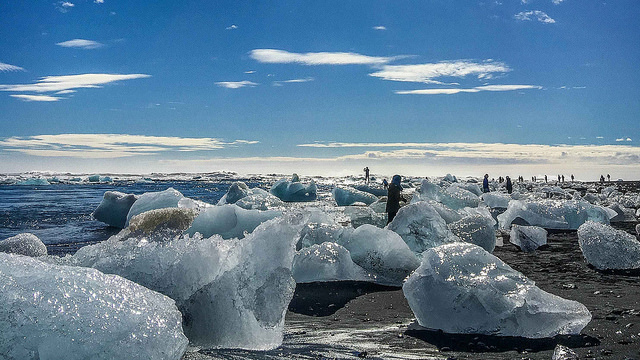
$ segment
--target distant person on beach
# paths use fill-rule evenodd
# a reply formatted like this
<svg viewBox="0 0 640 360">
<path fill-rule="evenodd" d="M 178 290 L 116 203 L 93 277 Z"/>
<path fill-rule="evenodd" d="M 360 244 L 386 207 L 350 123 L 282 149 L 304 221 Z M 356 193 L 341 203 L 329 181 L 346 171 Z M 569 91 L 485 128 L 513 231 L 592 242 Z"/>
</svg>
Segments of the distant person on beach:
<svg viewBox="0 0 640 360">
<path fill-rule="evenodd" d="M 561 180 L 561 175 L 558 174 L 557 177 L 558 181 L 557 179 L 558 184 Z"/>
<path fill-rule="evenodd" d="M 565 176 L 563 175 L 562 174 L 561 179 L 562 183 L 566 182 L 565 181 Z"/>
<path fill-rule="evenodd" d="M 601 175 L 600 178 L 600 182 L 603 183 L 604 183 L 605 180 L 604 175 Z"/>
<path fill-rule="evenodd" d="M 512 184 L 511 180 L 509 176 L 506 176 L 506 187 L 508 194 L 511 194 L 512 192 Z"/>
<path fill-rule="evenodd" d="M 383 187 L 386 191 L 388 188 L 389 184 L 387 180 L 388 179 L 383 179 L 382 183 L 383 185 Z"/>
<path fill-rule="evenodd" d="M 571 174 L 571 181 L 574 182 L 574 176 L 575 175 Z"/>
<path fill-rule="evenodd" d="M 607 174 L 607 181 L 610 182 L 610 178 L 611 178 L 610 174 Z"/>
<path fill-rule="evenodd" d="M 544 175 L 545 184 L 546 182 L 547 184 L 548 180 L 547 175 Z"/>
<path fill-rule="evenodd" d="M 490 192 L 489 187 L 488 173 L 484 175 L 483 184 L 483 192 L 486 193 Z"/>
<path fill-rule="evenodd" d="M 370 179 L 370 171 L 368 167 L 366 167 L 363 169 L 365 173 L 365 182 L 368 186 Z"/>
<path fill-rule="evenodd" d="M 388 187 L 388 196 L 386 206 L 386 211 L 388 214 L 388 219 L 387 224 L 391 222 L 397 213 L 400 207 L 399 203 L 400 201 L 400 194 L 402 190 L 401 181 L 401 175 L 394 175 L 391 182 Z"/>
</svg>

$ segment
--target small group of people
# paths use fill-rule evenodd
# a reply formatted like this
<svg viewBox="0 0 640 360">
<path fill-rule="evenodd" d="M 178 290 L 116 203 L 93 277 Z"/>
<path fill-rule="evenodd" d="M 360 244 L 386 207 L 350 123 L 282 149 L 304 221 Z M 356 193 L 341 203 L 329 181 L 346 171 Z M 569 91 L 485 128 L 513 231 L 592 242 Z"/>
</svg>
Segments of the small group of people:
<svg viewBox="0 0 640 360">
<path fill-rule="evenodd" d="M 507 183 L 505 185 L 508 193 L 511 194 L 513 190 L 513 185 L 511 180 L 509 176 L 506 176 L 504 179 L 500 176 L 498 181 L 501 183 L 503 182 Z M 483 186 L 482 190 L 484 194 L 490 192 L 488 174 L 485 174 L 483 180 Z"/>
<path fill-rule="evenodd" d="M 605 182 L 605 180 L 604 175 L 601 175 L 600 177 L 600 181 L 601 183 Z M 608 175 L 607 173 L 606 178 L 607 176 L 607 182 L 608 182 L 612 181 L 609 179 L 611 178 L 609 173 Z"/>
</svg>

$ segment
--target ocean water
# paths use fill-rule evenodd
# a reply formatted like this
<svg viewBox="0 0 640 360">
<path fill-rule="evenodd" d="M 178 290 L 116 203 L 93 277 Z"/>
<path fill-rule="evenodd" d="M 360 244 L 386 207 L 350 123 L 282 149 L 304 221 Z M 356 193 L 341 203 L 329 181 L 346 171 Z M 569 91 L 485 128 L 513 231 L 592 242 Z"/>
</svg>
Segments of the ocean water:
<svg viewBox="0 0 640 360">
<path fill-rule="evenodd" d="M 126 193 L 141 194 L 148 192 L 162 191 L 172 187 L 191 198 L 214 204 L 224 195 L 234 180 L 208 181 L 186 180 L 169 180 L 144 183 L 132 181 L 117 181 L 110 183 L 62 183 L 42 186 L 22 185 L 0 185 L 0 240 L 25 232 L 33 233 L 46 244 L 51 254 L 72 253 L 81 246 L 106 240 L 110 236 L 120 231 L 92 218 L 91 214 L 100 203 L 106 191 L 118 191 Z M 266 182 L 249 179 L 243 179 L 249 187 L 262 187 L 267 189 Z"/>
</svg>

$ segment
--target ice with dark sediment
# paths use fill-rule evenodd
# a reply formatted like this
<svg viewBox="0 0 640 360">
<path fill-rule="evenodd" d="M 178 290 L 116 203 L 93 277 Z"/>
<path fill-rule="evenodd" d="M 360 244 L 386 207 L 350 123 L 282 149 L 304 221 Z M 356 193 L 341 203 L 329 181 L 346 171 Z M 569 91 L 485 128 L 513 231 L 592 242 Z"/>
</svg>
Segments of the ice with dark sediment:
<svg viewBox="0 0 640 360">
<path fill-rule="evenodd" d="M 199 213 L 185 233 L 192 235 L 198 232 L 204 237 L 209 237 L 215 234 L 221 235 L 223 239 L 236 238 L 243 238 L 245 234 L 253 231 L 257 226 L 266 221 L 282 215 L 282 211 L 272 210 L 263 211 L 259 210 L 246 210 L 234 204 L 227 204 L 225 205 L 210 207 L 203 210 Z"/>
<path fill-rule="evenodd" d="M 375 276 L 376 282 L 382 284 L 400 286 L 405 278 L 420 265 L 419 261 L 417 257 L 398 234 L 392 231 L 385 229 L 381 229 L 371 225 L 363 225 L 344 236 L 340 237 L 339 241 L 340 245 L 344 246 L 350 253 L 352 260 L 371 274 Z"/>
<path fill-rule="evenodd" d="M 464 241 L 470 243 L 477 245 L 489 252 L 493 252 L 496 245 L 496 240 L 495 221 L 490 215 L 488 216 L 475 213 L 466 216 L 459 220 L 447 225 L 452 232 L 452 233 Z"/>
<path fill-rule="evenodd" d="M 126 218 L 126 225 L 128 225 L 130 219 L 134 216 L 150 210 L 165 208 L 177 207 L 180 200 L 185 197 L 178 191 L 172 188 L 169 188 L 159 192 L 148 192 L 141 195 L 138 198 L 131 207 Z"/>
<path fill-rule="evenodd" d="M 317 194 L 317 186 L 313 180 L 308 184 L 301 183 L 298 176 L 294 174 L 291 180 L 285 179 L 281 179 L 274 183 L 270 190 L 270 193 L 282 200 L 286 202 L 304 202 L 316 200 Z"/>
<path fill-rule="evenodd" d="M 8 238 L 4 240 L 0 241 L 0 252 L 18 254 L 26 256 L 35 257 L 47 255 L 47 249 L 45 245 L 36 235 L 29 233 L 22 233 Z"/>
<path fill-rule="evenodd" d="M 597 205 L 593 205 L 585 201 L 573 200 L 558 200 L 545 199 L 541 200 L 513 200 L 509 202 L 509 206 L 505 212 L 497 216 L 500 229 L 509 229 L 512 223 L 523 225 L 539 226 L 548 229 L 569 229 L 574 230 L 587 221 L 595 221 L 608 224 L 611 217 L 615 216 L 615 212 Z"/>
<path fill-rule="evenodd" d="M 544 228 L 536 226 L 523 226 L 514 224 L 511 228 L 509 241 L 520 248 L 523 252 L 533 252 L 539 247 L 547 244 L 547 232 Z"/>
<path fill-rule="evenodd" d="M 95 268 L 106 273 L 117 274 L 170 297 L 175 300 L 184 318 L 184 330 L 192 345 L 209 347 L 238 348 L 262 350 L 275 348 L 282 343 L 285 312 L 295 290 L 295 282 L 292 277 L 291 269 L 300 227 L 309 215 L 295 217 L 282 217 L 265 222 L 244 238 L 225 240 L 218 235 L 207 238 L 199 236 L 179 236 L 161 241 L 150 241 L 144 236 L 130 237 L 126 230 L 104 242 L 83 247 L 75 255 L 62 258 L 49 257 L 47 261 Z"/>
<path fill-rule="evenodd" d="M 370 282 L 374 279 L 368 274 L 366 270 L 354 263 L 348 250 L 342 246 L 333 242 L 326 242 L 319 244 L 315 244 L 309 247 L 306 247 L 298 251 L 295 256 L 293 266 L 293 276 L 297 283 L 323 282 L 342 281 L 363 281 Z"/>
<path fill-rule="evenodd" d="M 92 215 L 95 219 L 114 227 L 122 228 L 126 227 L 128 213 L 134 203 L 137 199 L 137 196 L 133 194 L 127 194 L 117 191 L 106 191 L 100 204 L 94 211 Z"/>
<path fill-rule="evenodd" d="M 582 225 L 578 230 L 578 239 L 581 251 L 587 262 L 596 268 L 602 270 L 631 269 L 640 269 L 640 242 L 632 235 L 622 230 L 615 229 L 609 225 L 589 221 Z"/>
<path fill-rule="evenodd" d="M 462 241 L 450 231 L 446 223 L 433 206 L 423 200 L 419 202 L 410 204 L 401 208 L 391 223 L 387 224 L 388 229 L 398 233 L 413 252 L 420 253 L 430 248 L 444 244 L 458 241 Z"/>
<path fill-rule="evenodd" d="M 80 267 L 51 265 L 33 258 L 17 255 L 0 253 L 0 325 L 0 354 L 3 359 L 68 359 L 72 360 L 91 359 L 180 359 L 189 344 L 181 327 L 182 317 L 173 300 L 163 295 L 116 275 L 106 275 L 97 270 Z"/>
<path fill-rule="evenodd" d="M 460 242 L 436 247 L 424 252 L 421 265 L 407 280 L 403 286 L 403 291 L 419 324 L 425 328 L 438 329 L 448 333 L 479 334 L 533 338 L 546 338 L 561 334 L 578 334 L 591 321 L 591 314 L 585 306 L 575 301 L 565 299 L 541 290 L 532 281 L 477 245 Z"/>
<path fill-rule="evenodd" d="M 367 206 L 377 201 L 379 199 L 375 195 L 349 187 L 335 186 L 332 191 L 332 194 L 338 206 L 348 206 L 353 204 L 357 202 L 365 203 Z"/>
</svg>

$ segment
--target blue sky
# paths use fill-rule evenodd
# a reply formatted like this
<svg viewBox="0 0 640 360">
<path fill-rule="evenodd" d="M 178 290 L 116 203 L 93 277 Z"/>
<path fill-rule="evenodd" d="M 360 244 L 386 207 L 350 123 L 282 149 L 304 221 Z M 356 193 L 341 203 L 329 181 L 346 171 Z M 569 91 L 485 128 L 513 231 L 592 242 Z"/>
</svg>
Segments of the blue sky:
<svg viewBox="0 0 640 360">
<path fill-rule="evenodd" d="M 528 175 L 572 171 L 589 178 L 597 172 L 610 172 L 614 176 L 640 178 L 640 120 L 640 2 L 633 0 L 612 1 L 540 0 L 464 1 L 438 0 L 404 1 L 159 1 L 71 0 L 67 1 L 13 1 L 0 3 L 0 161 L 0 172 L 39 170 L 98 172 L 206 171 L 273 172 L 337 175 L 360 172 L 365 165 L 380 173 L 404 172 L 415 175 L 478 174 L 486 171 Z"/>
</svg>

